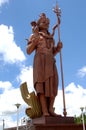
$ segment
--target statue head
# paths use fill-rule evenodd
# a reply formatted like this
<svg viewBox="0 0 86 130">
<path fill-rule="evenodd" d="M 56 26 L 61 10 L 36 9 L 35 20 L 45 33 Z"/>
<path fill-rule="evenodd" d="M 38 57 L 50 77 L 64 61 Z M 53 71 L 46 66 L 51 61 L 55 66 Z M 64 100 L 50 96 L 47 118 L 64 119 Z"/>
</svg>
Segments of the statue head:
<svg viewBox="0 0 86 130">
<path fill-rule="evenodd" d="M 37 22 L 37 27 L 38 25 L 39 29 L 44 29 L 48 30 L 49 26 L 50 20 L 47 18 L 45 13 L 41 13 L 39 18 Z"/>
</svg>

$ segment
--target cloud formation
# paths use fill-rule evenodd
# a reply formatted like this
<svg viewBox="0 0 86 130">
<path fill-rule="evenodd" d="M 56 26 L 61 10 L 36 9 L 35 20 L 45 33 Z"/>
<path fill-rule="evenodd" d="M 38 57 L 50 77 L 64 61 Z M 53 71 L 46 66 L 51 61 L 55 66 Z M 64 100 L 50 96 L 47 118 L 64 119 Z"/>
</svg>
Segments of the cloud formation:
<svg viewBox="0 0 86 130">
<path fill-rule="evenodd" d="M 82 68 L 78 70 L 78 75 L 82 78 L 86 76 L 86 66 L 82 67 Z"/>
<path fill-rule="evenodd" d="M 0 7 L 4 4 L 9 2 L 9 0 L 0 0 Z"/>
<path fill-rule="evenodd" d="M 22 66 L 20 74 L 17 76 L 17 80 L 22 83 L 25 82 L 27 82 L 29 92 L 30 92 L 34 91 L 33 84 L 33 70 L 32 66 L 26 67 L 28 66 Z"/>
<path fill-rule="evenodd" d="M 80 107 L 85 107 L 86 105 L 85 101 L 86 103 L 86 88 L 85 90 L 82 86 L 78 85 L 75 85 L 73 82 L 71 83 L 67 86 L 65 88 L 65 100 L 67 115 L 70 116 L 75 116 L 73 115 L 79 116 L 81 112 L 80 109 Z M 56 112 L 59 113 L 63 114 L 63 105 L 64 107 L 63 103 L 63 99 L 62 90 L 59 90 L 58 94 L 55 101 L 55 104 L 54 104 L 56 108 Z"/>
<path fill-rule="evenodd" d="M 14 38 L 14 34 L 13 27 L 11 26 L 8 27 L 8 26 L 2 24 L 1 26 L 0 24 L 0 60 L 6 62 L 7 63 L 9 63 L 13 64 L 11 63 L 21 62 L 25 60 L 26 59 L 24 54 L 20 47 L 16 45 L 18 44 L 16 44 Z"/>
<path fill-rule="evenodd" d="M 14 88 L 10 82 L 9 81 L 5 81 L 5 82 L 0 81 L 0 90 L 3 88 L 4 91 L 0 94 L 0 105 L 1 103 L 0 108 L 0 130 L 2 130 L 2 122 L 4 118 L 5 122 L 5 128 L 7 127 L 11 127 L 16 126 L 16 120 L 14 120 L 13 116 L 16 118 L 17 109 L 15 105 L 16 103 L 20 103 L 21 104 L 19 112 L 22 112 L 22 115 L 25 115 L 25 109 L 24 109 L 27 105 L 25 103 L 22 99 L 20 91 L 20 88 Z"/>
</svg>

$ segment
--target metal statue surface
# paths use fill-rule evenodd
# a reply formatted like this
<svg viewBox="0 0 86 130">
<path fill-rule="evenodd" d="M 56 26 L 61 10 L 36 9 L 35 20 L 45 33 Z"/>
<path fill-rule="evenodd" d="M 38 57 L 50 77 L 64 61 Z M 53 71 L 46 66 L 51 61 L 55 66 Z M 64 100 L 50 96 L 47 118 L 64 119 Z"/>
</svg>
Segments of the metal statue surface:
<svg viewBox="0 0 86 130">
<path fill-rule="evenodd" d="M 55 45 L 54 36 L 55 30 L 58 26 L 60 23 L 60 19 L 59 17 L 58 23 L 53 27 L 52 34 L 48 31 L 50 22 L 49 17 L 48 19 L 45 13 L 41 13 L 41 14 L 38 20 L 36 21 L 32 21 L 31 23 L 32 29 L 32 33 L 28 41 L 26 49 L 27 53 L 28 54 L 30 55 L 34 50 L 35 52 L 33 66 L 33 79 L 34 87 L 36 91 L 37 95 L 41 105 L 42 109 L 43 116 L 55 116 L 59 115 L 55 113 L 54 111 L 53 104 L 54 106 L 55 97 L 57 96 L 58 88 L 58 74 L 56 64 L 55 55 L 61 50 L 62 46 L 62 42 L 59 41 L 57 45 Z"/>
</svg>

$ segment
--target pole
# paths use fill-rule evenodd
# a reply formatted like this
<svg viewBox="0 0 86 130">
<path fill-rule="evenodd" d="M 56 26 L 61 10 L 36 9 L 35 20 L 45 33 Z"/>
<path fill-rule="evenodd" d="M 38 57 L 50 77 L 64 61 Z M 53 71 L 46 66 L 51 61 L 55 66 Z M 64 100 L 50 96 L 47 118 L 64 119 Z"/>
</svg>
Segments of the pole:
<svg viewBox="0 0 86 130">
<path fill-rule="evenodd" d="M 84 107 L 79 108 L 81 109 L 82 119 L 83 126 L 83 130 L 85 130 L 85 125 L 84 118 L 84 114 L 83 113 Z"/>
<path fill-rule="evenodd" d="M 64 85 L 63 71 L 62 60 L 62 54 L 60 50 L 60 63 L 61 73 L 62 85 L 63 99 L 63 105 L 64 109 L 63 107 L 63 113 L 66 118 L 67 112 L 66 111 L 65 98 Z M 61 10 L 59 9 L 57 3 L 56 6 L 53 10 L 55 14 L 56 12 L 57 20 L 57 24 L 60 19 L 61 14 Z M 60 40 L 60 25 L 58 25 L 58 42 L 62 42 Z"/>
<path fill-rule="evenodd" d="M 4 122 L 4 118 L 3 120 L 3 130 L 4 130 L 5 123 Z"/>
<path fill-rule="evenodd" d="M 19 123 L 18 125 L 19 121 L 19 108 L 21 104 L 18 103 L 14 105 L 17 107 L 17 130 L 18 130 Z"/>
</svg>

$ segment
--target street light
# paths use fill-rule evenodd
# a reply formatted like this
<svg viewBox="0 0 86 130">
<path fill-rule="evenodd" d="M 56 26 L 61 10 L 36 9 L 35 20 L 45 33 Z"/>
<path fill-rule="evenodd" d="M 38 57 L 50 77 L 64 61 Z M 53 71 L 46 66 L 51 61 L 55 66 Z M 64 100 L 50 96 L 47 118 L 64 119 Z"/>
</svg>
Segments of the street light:
<svg viewBox="0 0 86 130">
<path fill-rule="evenodd" d="M 14 105 L 17 107 L 17 130 L 18 130 L 18 126 L 19 120 L 19 108 L 21 104 L 18 103 Z"/>
<path fill-rule="evenodd" d="M 2 125 L 3 130 L 4 130 L 5 124 L 5 120 L 3 119 L 1 120 L 0 121 L 2 121 L 3 124 Z"/>
<path fill-rule="evenodd" d="M 83 113 L 84 107 L 79 108 L 81 109 L 82 114 L 82 118 L 83 126 L 83 130 L 85 130 L 85 125 L 84 118 L 84 114 Z"/>
<path fill-rule="evenodd" d="M 4 130 L 5 123 L 4 122 L 4 118 L 3 120 L 3 130 Z"/>
<path fill-rule="evenodd" d="M 86 114 L 86 105 L 85 107 L 85 116 Z"/>
</svg>

